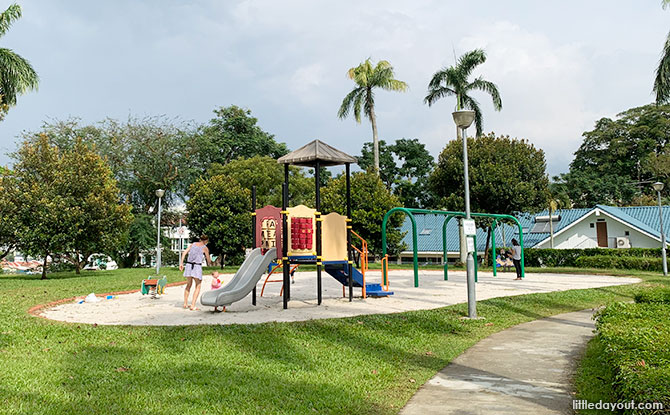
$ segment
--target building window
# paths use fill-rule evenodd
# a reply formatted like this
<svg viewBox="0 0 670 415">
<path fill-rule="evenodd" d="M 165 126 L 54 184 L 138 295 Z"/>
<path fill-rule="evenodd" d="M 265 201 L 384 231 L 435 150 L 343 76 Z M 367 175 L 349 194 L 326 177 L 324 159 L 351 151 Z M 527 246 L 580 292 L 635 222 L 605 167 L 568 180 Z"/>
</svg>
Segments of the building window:
<svg viewBox="0 0 670 415">
<path fill-rule="evenodd" d="M 595 227 L 594 223 L 590 223 L 590 228 L 594 228 Z"/>
<path fill-rule="evenodd" d="M 629 231 L 625 231 L 625 236 L 630 236 L 630 232 Z"/>
</svg>

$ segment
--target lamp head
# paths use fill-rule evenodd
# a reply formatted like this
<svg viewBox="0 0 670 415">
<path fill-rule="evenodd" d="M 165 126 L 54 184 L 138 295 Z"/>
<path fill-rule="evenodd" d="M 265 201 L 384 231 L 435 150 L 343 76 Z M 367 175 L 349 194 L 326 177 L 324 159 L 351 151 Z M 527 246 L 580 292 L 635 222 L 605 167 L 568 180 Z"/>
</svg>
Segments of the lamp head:
<svg viewBox="0 0 670 415">
<path fill-rule="evenodd" d="M 158 198 L 162 198 L 164 196 L 165 192 L 165 190 L 161 189 L 157 189 L 155 192 L 155 193 Z"/>
<path fill-rule="evenodd" d="M 462 110 L 460 111 L 456 111 L 452 113 L 453 118 L 456 125 L 460 128 L 467 128 L 471 125 L 475 118 L 475 112 L 471 110 Z"/>
<path fill-rule="evenodd" d="M 664 183 L 660 182 L 656 182 L 652 184 L 652 187 L 658 192 L 662 191 L 664 187 Z"/>
</svg>

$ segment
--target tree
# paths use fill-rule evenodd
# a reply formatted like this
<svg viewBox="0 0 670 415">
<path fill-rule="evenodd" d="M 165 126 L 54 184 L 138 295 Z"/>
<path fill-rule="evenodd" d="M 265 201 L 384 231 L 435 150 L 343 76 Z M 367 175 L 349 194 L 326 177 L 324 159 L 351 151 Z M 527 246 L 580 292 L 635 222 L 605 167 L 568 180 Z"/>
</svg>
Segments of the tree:
<svg viewBox="0 0 670 415">
<path fill-rule="evenodd" d="M 138 213 L 133 216 L 133 220 L 127 230 L 123 235 L 116 248 L 110 251 L 110 255 L 117 263 L 122 268 L 128 268 L 134 266 L 138 261 L 141 253 L 151 253 L 155 254 L 156 240 L 156 228 L 153 219 L 154 216 L 142 213 Z"/>
<path fill-rule="evenodd" d="M 274 159 L 268 156 L 255 156 L 250 158 L 234 160 L 225 165 L 213 164 L 208 172 L 209 176 L 223 175 L 233 178 L 245 189 L 251 190 L 252 186 L 256 186 L 257 192 L 257 207 L 268 205 L 281 206 L 282 188 L 284 181 L 284 166 L 280 164 Z M 302 169 L 291 165 L 289 172 L 289 199 L 292 206 L 300 204 L 313 205 L 315 188 L 314 178 L 305 176 Z"/>
<path fill-rule="evenodd" d="M 387 145 L 384 140 L 380 140 L 380 177 L 389 189 L 399 197 L 403 206 L 421 208 L 431 207 L 434 203 L 434 196 L 428 186 L 428 177 L 434 166 L 434 159 L 426 149 L 424 144 L 420 143 L 418 139 L 403 139 L 396 140 L 393 145 Z M 372 167 L 373 159 L 371 152 L 371 143 L 364 143 L 358 165 L 365 170 Z"/>
<path fill-rule="evenodd" d="M 665 177 L 665 155 L 670 149 L 670 105 L 648 105 L 641 107 L 633 108 L 619 114 L 616 119 L 604 118 L 597 121 L 594 130 L 583 133 L 584 139 L 571 164 L 569 172 L 559 177 L 560 185 L 570 197 L 575 207 L 591 207 L 596 204 L 628 205 L 643 195 L 650 195 L 654 192 L 645 182 Z"/>
<path fill-rule="evenodd" d="M 547 176 L 544 152 L 526 141 L 503 136 L 496 137 L 494 133 L 474 138 L 468 138 L 470 199 L 472 212 L 507 214 L 512 215 L 521 212 L 534 212 L 547 208 L 549 180 Z M 438 158 L 437 166 L 430 177 L 430 184 L 434 193 L 438 196 L 441 207 L 455 211 L 464 211 L 463 143 L 460 139 L 449 142 Z M 480 226 L 488 228 L 489 222 L 479 221 Z M 490 227 L 486 244 L 488 249 L 490 234 Z"/>
<path fill-rule="evenodd" d="M 479 104 L 469 93 L 475 90 L 479 90 L 488 93 L 492 98 L 494 109 L 499 112 L 502 108 L 502 103 L 497 86 L 493 83 L 484 79 L 480 76 L 469 83 L 468 79 L 476 67 L 486 61 L 486 53 L 479 48 L 463 54 L 458 60 L 455 66 L 445 67 L 434 74 L 428 86 L 428 92 L 423 101 L 430 106 L 445 96 L 456 96 L 456 110 L 463 110 L 467 109 L 475 111 L 475 123 L 478 136 L 482 134 L 483 128 L 483 116 Z"/>
<path fill-rule="evenodd" d="M 86 263 L 91 254 L 108 252 L 116 246 L 132 221 L 129 205 L 120 204 L 120 192 L 110 169 L 102 158 L 79 139 L 72 150 L 62 152 L 60 162 L 64 183 L 61 194 L 64 199 L 68 219 L 68 226 L 76 230 L 67 245 L 65 256 L 74 265 L 77 275 Z"/>
<path fill-rule="evenodd" d="M 10 49 L 4 48 L 0 48 L 0 120 L 11 106 L 15 105 L 17 100 L 17 96 L 31 90 L 36 90 L 40 81 L 36 72 L 28 61 Z M 8 31 L 12 24 L 22 16 L 22 12 L 21 7 L 17 4 L 12 4 L 5 11 L 0 14 L 0 37 L 5 35 Z"/>
<path fill-rule="evenodd" d="M 512 214 L 520 212 L 531 212 L 543 209 L 547 205 L 548 189 L 548 182 L 544 152 L 526 141 L 503 136 L 496 137 L 494 133 L 474 138 L 468 138 L 470 195 L 472 211 L 505 214 Z M 450 141 L 438 158 L 438 163 L 430 178 L 430 184 L 440 201 L 441 206 L 449 210 L 464 211 L 463 180 L 462 140 Z"/>
<path fill-rule="evenodd" d="M 220 255 L 233 260 L 228 262 L 240 262 L 244 253 L 244 248 L 251 247 L 252 237 L 251 233 L 250 198 L 250 190 L 242 188 L 236 180 L 224 175 L 217 175 L 206 179 L 200 178 L 190 187 L 187 208 L 189 213 L 188 220 L 189 228 L 194 235 L 206 234 L 209 238 L 209 248 L 212 255 Z"/>
<path fill-rule="evenodd" d="M 257 118 L 251 116 L 251 111 L 234 105 L 227 107 L 221 107 L 214 110 L 216 117 L 211 119 L 208 124 L 200 128 L 199 134 L 196 135 L 193 141 L 196 146 L 194 152 L 197 156 L 202 171 L 206 170 L 213 163 L 224 165 L 239 158 L 250 158 L 256 156 L 266 156 L 276 159 L 288 153 L 288 149 L 284 143 L 278 143 L 273 135 L 261 129 L 257 124 Z"/>
<path fill-rule="evenodd" d="M 4 258 L 14 249 L 18 242 L 19 226 L 17 213 L 18 213 L 17 207 L 13 199 L 12 194 L 15 188 L 14 180 L 9 170 L 0 166 L 0 260 Z"/>
<path fill-rule="evenodd" d="M 157 209 L 156 189 L 164 189 L 163 206 L 167 209 L 174 203 L 183 198 L 188 181 L 204 172 L 198 167 L 197 156 L 192 144 L 194 131 L 190 125 L 179 123 L 165 117 L 147 117 L 141 119 L 130 117 L 125 123 L 110 118 L 94 125 L 81 125 L 80 120 L 73 118 L 67 120 L 44 123 L 40 131 L 23 133 L 23 139 L 37 141 L 43 135 L 47 136 L 50 144 L 64 150 L 72 149 L 79 139 L 106 159 L 117 181 L 125 201 L 133 206 L 136 213 L 150 213 Z"/>
<path fill-rule="evenodd" d="M 90 253 L 102 251 L 115 244 L 115 239 L 123 233 L 130 219 L 129 206 L 119 205 L 119 191 L 109 169 L 101 158 L 80 141 L 73 149 L 63 151 L 50 144 L 47 136 L 43 135 L 37 141 L 25 141 L 13 156 L 16 162 L 14 166 L 14 189 L 12 196 L 17 207 L 17 217 L 20 234 L 18 240 L 20 249 L 27 254 L 43 256 L 42 280 L 46 278 L 47 258 L 51 255 L 68 255 L 76 265 L 80 266 L 81 254 L 86 259 Z"/>
<path fill-rule="evenodd" d="M 357 86 L 348 94 L 344 98 L 338 112 L 338 118 L 344 119 L 353 111 L 356 122 L 361 123 L 361 110 L 370 121 L 372 126 L 373 136 L 374 170 L 379 175 L 380 168 L 377 123 L 375 111 L 375 104 L 374 89 L 379 88 L 390 91 L 397 91 L 404 92 L 408 90 L 408 86 L 405 82 L 394 79 L 394 70 L 390 63 L 384 60 L 380 61 L 374 66 L 369 58 L 357 67 L 350 68 L 348 72 L 348 77 L 354 81 Z"/>
<path fill-rule="evenodd" d="M 656 76 L 654 81 L 653 90 L 655 94 L 655 100 L 656 104 L 666 104 L 670 99 L 670 31 L 666 37 L 666 38 L 659 63 L 656 70 Z M 663 0 L 662 5 L 664 9 L 670 4 L 670 0 Z"/>
<path fill-rule="evenodd" d="M 381 228 L 384 215 L 392 208 L 401 206 L 400 200 L 392 194 L 373 170 L 365 172 L 354 172 L 351 177 L 352 219 L 353 230 L 367 240 L 369 249 L 372 254 L 379 256 L 382 252 L 382 241 Z M 336 212 L 346 216 L 346 179 L 343 174 L 334 179 L 321 191 L 322 199 L 322 204 L 321 208 L 323 213 Z M 396 254 L 403 249 L 402 240 L 403 234 L 398 230 L 404 220 L 403 215 L 397 214 L 390 218 L 387 229 L 388 253 Z"/>
</svg>

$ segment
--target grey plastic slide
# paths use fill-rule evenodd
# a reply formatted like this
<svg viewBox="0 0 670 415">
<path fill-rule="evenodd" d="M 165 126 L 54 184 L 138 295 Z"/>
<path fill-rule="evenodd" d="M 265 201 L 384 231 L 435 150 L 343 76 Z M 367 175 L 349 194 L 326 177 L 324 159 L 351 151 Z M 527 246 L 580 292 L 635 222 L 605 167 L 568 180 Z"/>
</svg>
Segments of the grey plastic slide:
<svg viewBox="0 0 670 415">
<path fill-rule="evenodd" d="M 230 282 L 221 288 L 216 290 L 208 291 L 201 295 L 200 301 L 203 306 L 212 306 L 214 307 L 227 306 L 246 297 L 251 292 L 258 282 L 261 276 L 267 271 L 268 267 L 276 258 L 276 248 L 271 248 L 263 256 L 260 248 L 255 248 L 245 260 Z"/>
</svg>

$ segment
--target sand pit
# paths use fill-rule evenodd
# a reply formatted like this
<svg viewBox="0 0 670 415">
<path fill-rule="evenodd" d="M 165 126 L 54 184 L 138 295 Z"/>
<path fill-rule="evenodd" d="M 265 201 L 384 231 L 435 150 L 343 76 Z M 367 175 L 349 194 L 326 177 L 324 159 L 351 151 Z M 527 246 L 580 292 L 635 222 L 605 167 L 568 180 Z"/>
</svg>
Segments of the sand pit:
<svg viewBox="0 0 670 415">
<path fill-rule="evenodd" d="M 323 274 L 323 302 L 321 306 L 316 306 L 316 272 L 295 273 L 295 282 L 291 287 L 291 301 L 287 310 L 282 310 L 282 298 L 279 294 L 281 283 L 268 283 L 263 297 L 259 297 L 264 277 L 258 285 L 257 307 L 251 306 L 251 295 L 227 308 L 226 312 L 214 313 L 212 308 L 198 305 L 202 310 L 193 311 L 182 309 L 184 286 L 167 287 L 165 295 L 158 299 L 142 296 L 139 292 L 121 295 L 116 298 L 95 303 L 67 303 L 43 310 L 40 314 L 46 318 L 68 322 L 107 325 L 151 325 L 250 324 L 275 321 L 282 322 L 345 317 L 368 314 L 378 314 L 437 308 L 467 301 L 465 272 L 454 271 L 449 273 L 449 281 L 444 281 L 442 271 L 420 271 L 420 288 L 414 288 L 412 271 L 390 271 L 391 290 L 396 294 L 387 298 L 372 298 L 362 299 L 360 287 L 354 291 L 355 297 L 352 303 L 342 297 L 342 286 L 328 274 Z M 500 273 L 494 278 L 491 273 L 481 272 L 477 286 L 477 300 L 513 295 L 600 287 L 635 283 L 641 280 L 634 278 L 588 275 L 544 274 L 528 273 L 524 281 L 514 281 L 513 273 Z M 367 281 L 376 282 L 380 280 L 380 272 L 370 272 Z M 203 291 L 210 289 L 211 277 L 205 276 Z M 223 275 L 225 284 L 233 275 Z"/>
</svg>

